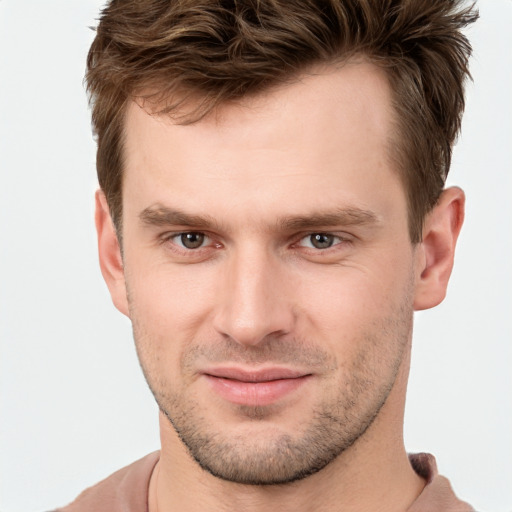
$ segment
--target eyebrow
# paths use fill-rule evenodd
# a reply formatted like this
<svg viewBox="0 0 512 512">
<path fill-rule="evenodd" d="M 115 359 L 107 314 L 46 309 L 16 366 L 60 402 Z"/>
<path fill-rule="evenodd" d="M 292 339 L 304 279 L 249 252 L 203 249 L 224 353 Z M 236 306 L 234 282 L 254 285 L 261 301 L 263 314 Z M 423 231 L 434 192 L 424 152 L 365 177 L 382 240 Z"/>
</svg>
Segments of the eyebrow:
<svg viewBox="0 0 512 512">
<path fill-rule="evenodd" d="M 198 228 L 212 228 L 219 229 L 222 227 L 213 217 L 191 214 L 178 210 L 159 205 L 146 208 L 139 214 L 139 217 L 144 224 L 155 226 L 167 226 L 180 225 Z"/>
<path fill-rule="evenodd" d="M 319 228 L 329 228 L 335 226 L 357 226 L 374 225 L 379 223 L 379 218 L 373 211 L 357 208 L 340 208 L 333 211 L 313 213 L 307 215 L 293 216 L 277 219 L 276 224 L 277 228 L 284 231 L 298 231 Z M 190 214 L 180 210 L 170 208 L 160 205 L 156 205 L 144 209 L 139 215 L 140 220 L 145 224 L 151 226 L 184 226 L 202 229 L 224 230 L 224 226 L 211 216 Z"/>
<path fill-rule="evenodd" d="M 338 209 L 331 212 L 313 213 L 309 215 L 285 218 L 278 221 L 279 226 L 284 230 L 295 231 L 325 227 L 340 226 L 360 226 L 377 224 L 379 219 L 375 213 L 369 210 L 354 208 L 348 208 L 344 209 Z"/>
</svg>

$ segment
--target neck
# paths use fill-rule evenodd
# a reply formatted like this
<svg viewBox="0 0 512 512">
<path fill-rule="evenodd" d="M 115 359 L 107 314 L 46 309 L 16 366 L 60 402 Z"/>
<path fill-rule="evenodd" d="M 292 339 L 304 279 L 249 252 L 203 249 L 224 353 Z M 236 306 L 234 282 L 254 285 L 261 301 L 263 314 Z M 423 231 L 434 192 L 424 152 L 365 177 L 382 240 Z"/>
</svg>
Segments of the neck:
<svg viewBox="0 0 512 512">
<path fill-rule="evenodd" d="M 319 472 L 299 481 L 284 485 L 254 486 L 228 482 L 213 476 L 202 469 L 191 457 L 165 416 L 161 413 L 160 420 L 162 446 L 161 457 L 151 480 L 149 512 L 183 512 L 227 511 L 258 512 L 273 509 L 285 512 L 334 511 L 355 512 L 368 511 L 391 512 L 406 511 L 421 492 L 425 483 L 412 469 L 404 447 L 402 431 L 406 384 L 409 364 L 406 356 L 391 394 L 372 425 L 358 441 Z"/>
</svg>

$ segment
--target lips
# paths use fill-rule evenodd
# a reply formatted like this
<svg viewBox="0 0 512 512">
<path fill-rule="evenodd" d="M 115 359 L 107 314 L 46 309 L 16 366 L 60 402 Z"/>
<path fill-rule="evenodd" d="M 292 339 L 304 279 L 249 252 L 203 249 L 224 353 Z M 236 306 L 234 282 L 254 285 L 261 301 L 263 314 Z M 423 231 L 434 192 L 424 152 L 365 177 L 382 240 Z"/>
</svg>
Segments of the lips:
<svg viewBox="0 0 512 512">
<path fill-rule="evenodd" d="M 295 391 L 311 378 L 311 374 L 295 370 L 277 367 L 262 369 L 256 371 L 237 368 L 228 367 L 209 369 L 202 374 L 214 392 L 224 399 L 234 404 L 249 406 L 260 406 L 269 405 L 282 399 Z"/>
</svg>

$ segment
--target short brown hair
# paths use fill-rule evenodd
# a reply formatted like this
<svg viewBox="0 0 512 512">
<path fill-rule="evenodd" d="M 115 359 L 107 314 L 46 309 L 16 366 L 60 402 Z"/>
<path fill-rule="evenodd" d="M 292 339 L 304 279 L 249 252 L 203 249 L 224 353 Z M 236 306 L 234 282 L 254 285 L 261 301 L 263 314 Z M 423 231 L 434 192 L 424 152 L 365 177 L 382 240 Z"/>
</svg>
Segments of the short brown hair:
<svg viewBox="0 0 512 512">
<path fill-rule="evenodd" d="M 386 70 L 393 96 L 397 128 L 392 141 L 391 153 L 401 174 L 408 198 L 410 236 L 413 243 L 421 241 L 423 221 L 441 193 L 450 166 L 452 146 L 459 131 L 464 104 L 464 82 L 469 75 L 468 64 L 471 48 L 461 29 L 479 17 L 473 5 L 463 7 L 460 0 L 111 0 L 102 11 L 95 39 L 88 54 L 86 82 L 92 106 L 93 127 L 97 137 L 97 169 L 100 186 L 105 193 L 114 222 L 120 234 L 122 211 L 123 137 L 124 118 L 127 102 L 150 90 L 160 102 L 167 102 L 163 112 L 179 117 L 178 122 L 194 122 L 221 103 L 255 93 L 307 70 L 311 65 L 336 62 L 360 55 Z M 200 99 L 193 111 L 183 114 L 183 101 L 189 94 Z"/>
</svg>

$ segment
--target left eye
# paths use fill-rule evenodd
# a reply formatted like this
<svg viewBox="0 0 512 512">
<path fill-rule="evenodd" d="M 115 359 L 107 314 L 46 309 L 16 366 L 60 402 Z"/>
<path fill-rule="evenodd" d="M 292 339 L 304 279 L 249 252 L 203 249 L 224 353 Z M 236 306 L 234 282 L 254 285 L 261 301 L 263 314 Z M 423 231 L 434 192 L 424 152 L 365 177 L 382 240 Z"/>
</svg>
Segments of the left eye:
<svg viewBox="0 0 512 512">
<path fill-rule="evenodd" d="M 299 245 L 310 248 L 317 249 L 327 249 L 341 242 L 342 241 L 340 237 L 331 234 L 323 233 L 314 233 L 305 237 L 300 241 Z"/>
<path fill-rule="evenodd" d="M 177 245 L 189 250 L 197 249 L 201 247 L 210 240 L 204 233 L 196 232 L 187 232 L 185 233 L 181 233 L 174 236 L 173 240 Z"/>
</svg>

